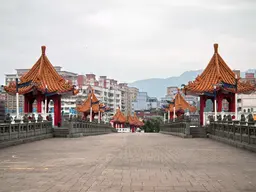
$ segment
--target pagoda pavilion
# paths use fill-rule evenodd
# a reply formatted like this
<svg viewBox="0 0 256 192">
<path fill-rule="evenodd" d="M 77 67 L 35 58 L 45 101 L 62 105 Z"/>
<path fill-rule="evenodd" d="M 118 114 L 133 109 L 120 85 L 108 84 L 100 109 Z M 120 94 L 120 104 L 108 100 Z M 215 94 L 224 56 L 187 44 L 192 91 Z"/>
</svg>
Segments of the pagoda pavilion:
<svg viewBox="0 0 256 192">
<path fill-rule="evenodd" d="M 203 125 L 203 115 L 206 102 L 209 99 L 213 101 L 213 108 L 220 112 L 222 111 L 222 102 L 225 98 L 229 104 L 229 112 L 237 112 L 236 99 L 236 93 L 248 93 L 253 92 L 254 88 L 251 84 L 247 82 L 245 83 L 240 81 L 240 80 L 232 70 L 228 66 L 219 54 L 218 51 L 218 44 L 214 44 L 214 53 L 209 63 L 203 72 L 193 81 L 188 83 L 184 88 L 185 94 L 196 95 L 200 97 L 200 124 Z M 214 106 L 214 100 L 217 102 L 216 106 Z"/>
<path fill-rule="evenodd" d="M 91 112 L 92 117 L 89 118 L 93 121 L 96 114 L 98 116 L 100 112 L 100 116 L 97 118 L 100 120 L 101 120 L 101 116 L 104 111 L 104 104 L 100 103 L 96 96 L 95 95 L 93 89 L 92 89 L 88 95 L 87 99 L 86 99 L 82 105 L 78 105 L 77 107 L 77 111 L 83 113 L 84 118 L 86 119 L 88 115 L 90 115 Z"/>
<path fill-rule="evenodd" d="M 61 125 L 61 99 L 62 95 L 73 94 L 77 94 L 78 90 L 61 76 L 57 72 L 48 59 L 45 53 L 46 47 L 42 45 L 41 49 L 42 51 L 42 55 L 30 70 L 20 78 L 19 84 L 17 78 L 16 83 L 11 83 L 7 86 L 4 87 L 5 91 L 10 94 L 14 95 L 20 94 L 24 95 L 24 113 L 32 113 L 33 103 L 36 99 L 37 103 L 37 113 L 43 113 L 42 106 L 42 102 L 44 102 L 46 107 L 45 113 L 48 113 L 48 104 L 51 99 L 54 103 L 54 126 Z"/>
<path fill-rule="evenodd" d="M 134 116 L 128 115 L 127 119 L 129 124 L 132 131 L 133 132 L 135 132 L 135 129 L 144 125 L 144 123 L 140 121 L 136 115 L 136 113 L 134 113 Z"/>
<path fill-rule="evenodd" d="M 136 123 L 136 126 L 139 127 L 143 126 L 145 124 L 139 120 L 135 112 L 134 113 L 134 119 Z"/>
<path fill-rule="evenodd" d="M 115 114 L 112 119 L 113 124 L 114 128 L 124 128 L 124 124 L 126 123 L 126 118 L 122 112 L 121 112 L 120 108 L 118 108 Z"/>
<path fill-rule="evenodd" d="M 136 124 L 135 120 L 133 119 L 135 118 L 130 115 L 128 115 L 127 120 L 130 126 L 131 131 L 134 132 L 135 132 Z"/>
<path fill-rule="evenodd" d="M 196 107 L 189 104 L 184 98 L 181 94 L 179 88 L 178 91 L 173 100 L 169 105 L 167 109 L 166 110 L 169 114 L 169 119 L 173 119 L 174 118 L 174 114 L 176 116 L 179 117 L 184 114 L 184 113 L 187 109 L 190 112 L 194 112 L 196 111 Z M 174 113 L 174 109 L 175 110 L 175 114 Z"/>
</svg>

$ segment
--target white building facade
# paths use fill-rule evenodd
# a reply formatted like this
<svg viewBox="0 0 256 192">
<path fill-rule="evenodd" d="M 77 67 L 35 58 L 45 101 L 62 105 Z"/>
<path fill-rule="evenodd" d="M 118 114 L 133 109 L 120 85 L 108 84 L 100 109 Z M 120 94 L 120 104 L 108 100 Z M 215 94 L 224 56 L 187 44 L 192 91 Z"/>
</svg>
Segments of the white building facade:
<svg viewBox="0 0 256 192">
<path fill-rule="evenodd" d="M 133 110 L 136 111 L 146 110 L 157 109 L 159 107 L 159 103 L 156 97 L 149 97 L 147 94 L 147 92 L 138 92 L 136 99 L 133 103 L 132 101 L 133 106 Z"/>
<path fill-rule="evenodd" d="M 237 106 L 238 112 L 247 112 L 245 113 L 252 112 L 256 112 L 256 93 L 251 93 L 253 94 L 238 94 L 237 99 Z"/>
</svg>

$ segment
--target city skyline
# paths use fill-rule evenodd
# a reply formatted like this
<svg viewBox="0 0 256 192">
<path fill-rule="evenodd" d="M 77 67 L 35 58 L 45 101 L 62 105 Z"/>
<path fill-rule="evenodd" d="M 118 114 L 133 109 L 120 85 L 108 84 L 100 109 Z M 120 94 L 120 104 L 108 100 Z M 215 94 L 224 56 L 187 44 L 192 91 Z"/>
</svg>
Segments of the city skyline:
<svg viewBox="0 0 256 192">
<path fill-rule="evenodd" d="M 76 3 L 69 3 L 61 1 L 48 1 L 38 2 L 25 0 L 21 2 L 17 1 L 4 2 L 0 9 L 1 18 L 0 23 L 2 27 L 1 34 L 1 49 L 0 60 L 3 73 L 0 76 L 3 82 L 5 73 L 12 73 L 14 68 L 29 68 L 36 62 L 40 55 L 40 45 L 47 45 L 46 53 L 54 66 L 61 66 L 68 71 L 88 73 L 92 72 L 98 76 L 105 75 L 123 82 L 130 83 L 137 80 L 151 78 L 176 76 L 187 70 L 203 69 L 208 63 L 209 59 L 212 55 L 213 43 L 219 43 L 219 51 L 223 58 L 232 69 L 238 69 L 242 71 L 254 67 L 256 60 L 254 53 L 256 46 L 256 40 L 254 36 L 256 29 L 254 24 L 256 4 L 251 0 L 241 1 L 204 1 L 200 0 L 180 1 L 120 1 L 76 1 Z"/>
</svg>

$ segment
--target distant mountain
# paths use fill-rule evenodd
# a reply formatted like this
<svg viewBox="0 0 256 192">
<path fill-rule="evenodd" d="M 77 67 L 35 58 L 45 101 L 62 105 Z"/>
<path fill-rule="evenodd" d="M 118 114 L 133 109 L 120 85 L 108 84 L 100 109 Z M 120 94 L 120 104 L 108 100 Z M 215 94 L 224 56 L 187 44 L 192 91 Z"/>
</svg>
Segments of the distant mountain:
<svg viewBox="0 0 256 192">
<path fill-rule="evenodd" d="M 129 84 L 129 86 L 136 87 L 141 91 L 143 92 L 147 92 L 149 96 L 160 98 L 160 97 L 164 97 L 166 94 L 166 88 L 169 86 L 176 86 L 180 87 L 182 83 L 183 84 L 187 84 L 189 80 L 190 81 L 193 80 L 203 71 L 201 70 L 198 70 L 194 71 L 187 71 L 180 75 L 181 76 L 177 76 L 166 78 L 156 78 L 140 80 L 134 82 Z"/>
<path fill-rule="evenodd" d="M 186 84 L 190 81 L 194 80 L 198 75 L 202 73 L 202 70 L 198 70 L 194 71 L 193 70 L 191 71 L 187 71 L 183 73 L 179 76 L 175 76 L 167 78 L 156 78 L 140 80 L 134 82 L 129 84 L 129 86 L 136 87 L 142 92 L 147 92 L 149 96 L 158 98 L 163 97 L 166 95 L 166 90 L 168 86 L 176 86 L 181 87 L 182 84 Z M 241 77 L 244 77 L 246 72 L 256 72 L 256 69 L 250 69 L 244 72 L 241 72 Z"/>
</svg>

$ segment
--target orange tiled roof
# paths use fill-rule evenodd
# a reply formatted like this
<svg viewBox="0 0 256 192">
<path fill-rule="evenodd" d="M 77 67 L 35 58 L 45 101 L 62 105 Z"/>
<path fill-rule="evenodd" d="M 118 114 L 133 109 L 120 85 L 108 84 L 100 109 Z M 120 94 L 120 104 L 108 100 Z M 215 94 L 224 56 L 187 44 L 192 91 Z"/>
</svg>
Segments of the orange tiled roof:
<svg viewBox="0 0 256 192">
<path fill-rule="evenodd" d="M 50 62 L 45 54 L 46 47 L 42 45 L 41 50 L 42 48 L 42 54 L 40 58 L 39 59 L 29 71 L 29 72 L 23 75 L 20 79 L 20 84 L 26 83 L 32 81 L 32 84 L 29 85 L 18 89 L 20 95 L 21 94 L 25 94 L 32 91 L 35 87 L 39 92 L 45 93 L 46 86 L 47 84 L 47 92 L 50 93 L 55 92 L 59 94 L 71 91 L 75 94 L 77 93 L 77 90 L 74 90 L 74 87 L 61 76 L 60 76 Z M 11 82 L 9 86 L 5 86 L 4 88 L 7 92 L 11 94 L 15 94 L 16 92 L 16 84 Z"/>
<path fill-rule="evenodd" d="M 184 98 L 181 94 L 178 88 L 178 91 L 175 97 L 175 111 L 177 111 L 181 109 L 184 110 L 188 109 L 190 112 L 194 112 L 196 111 L 196 107 L 190 105 Z M 170 110 L 170 112 L 173 112 L 174 106 L 174 104 L 170 104 L 168 109 L 167 110 L 167 111 Z"/>
<path fill-rule="evenodd" d="M 92 93 L 88 94 L 88 97 L 87 98 L 82 105 L 78 105 L 77 108 L 78 111 L 81 112 L 90 112 L 91 102 L 92 100 L 92 110 L 94 113 L 98 113 L 99 112 L 99 107 L 103 107 L 105 105 L 101 103 L 99 105 L 99 101 L 93 92 L 92 90 Z M 102 109 L 100 109 L 101 112 L 104 112 L 104 110 Z M 95 103 L 97 104 L 94 104 Z"/>
<path fill-rule="evenodd" d="M 135 125 L 135 122 L 134 117 L 133 117 L 130 115 L 128 115 L 127 118 L 129 124 L 131 125 Z"/>
<path fill-rule="evenodd" d="M 120 109 L 117 109 L 116 113 L 115 114 L 112 119 L 113 119 L 113 122 L 125 123 L 126 122 L 126 118 L 123 114 Z"/>
<path fill-rule="evenodd" d="M 214 44 L 214 54 L 211 59 L 209 63 L 201 75 L 198 76 L 193 82 L 189 82 L 187 86 L 185 86 L 185 90 L 187 93 L 194 94 L 198 94 L 196 95 L 202 94 L 205 92 L 213 93 L 214 90 L 213 85 L 220 84 L 218 83 L 224 82 L 230 84 L 235 84 L 235 74 L 228 66 L 219 54 L 218 51 L 218 44 Z M 242 93 L 249 92 L 254 90 L 254 88 L 251 84 L 242 82 L 238 80 L 238 84 L 237 89 L 238 93 Z M 230 92 L 235 92 L 235 89 L 224 89 Z"/>
<path fill-rule="evenodd" d="M 139 120 L 136 114 L 137 113 L 134 113 L 134 117 L 133 117 L 135 124 L 135 125 L 139 126 L 143 126 L 145 124 Z"/>
</svg>

